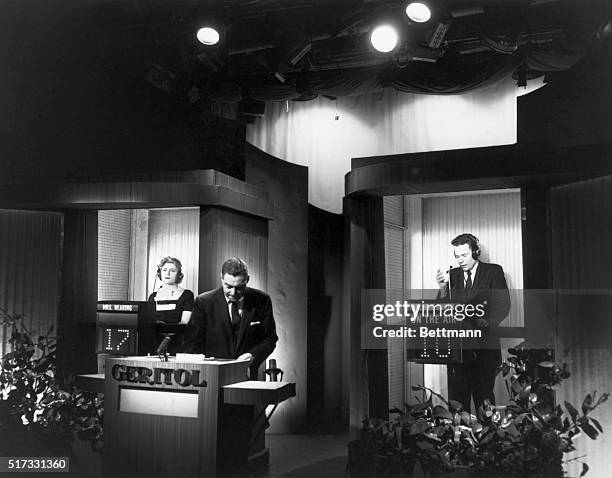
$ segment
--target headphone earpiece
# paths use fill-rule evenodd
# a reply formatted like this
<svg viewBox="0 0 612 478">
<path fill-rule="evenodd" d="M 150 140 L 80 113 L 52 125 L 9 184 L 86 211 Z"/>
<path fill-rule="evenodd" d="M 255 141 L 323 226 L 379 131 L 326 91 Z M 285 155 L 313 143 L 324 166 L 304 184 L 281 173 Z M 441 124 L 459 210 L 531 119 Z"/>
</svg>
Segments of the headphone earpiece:
<svg viewBox="0 0 612 478">
<path fill-rule="evenodd" d="M 475 236 L 471 234 L 467 234 L 473 243 L 472 258 L 475 260 L 477 260 L 481 254 L 481 250 L 479 246 L 479 239 Z"/>
<path fill-rule="evenodd" d="M 182 265 L 178 259 L 169 256 L 165 257 L 157 267 L 157 277 L 162 280 L 161 274 L 161 270 L 164 264 L 171 262 L 177 267 L 176 284 L 180 283 L 184 277 L 184 275 L 182 272 Z"/>
<path fill-rule="evenodd" d="M 481 254 L 481 250 L 479 246 L 479 239 L 475 236 L 471 234 L 467 233 L 463 233 L 456 237 L 451 241 L 451 245 L 457 247 L 466 243 L 471 251 L 471 257 L 475 260 L 477 260 Z"/>
</svg>

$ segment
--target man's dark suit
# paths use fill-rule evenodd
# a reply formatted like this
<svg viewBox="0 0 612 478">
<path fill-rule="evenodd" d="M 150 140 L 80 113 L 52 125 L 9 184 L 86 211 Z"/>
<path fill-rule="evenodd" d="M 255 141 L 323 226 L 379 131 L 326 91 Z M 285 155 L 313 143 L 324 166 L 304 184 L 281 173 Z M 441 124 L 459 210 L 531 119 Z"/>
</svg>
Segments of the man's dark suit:
<svg viewBox="0 0 612 478">
<path fill-rule="evenodd" d="M 451 291 L 449 300 L 454 303 L 461 303 L 477 305 L 484 304 L 484 314 L 482 318 L 486 319 L 489 324 L 487 328 L 482 329 L 483 337 L 478 344 L 479 349 L 472 349 L 464 350 L 464 364 L 453 364 L 448 366 L 449 398 L 461 402 L 465 409 L 469 409 L 471 395 L 473 394 L 476 408 L 487 398 L 494 402 L 493 389 L 495 378 L 495 369 L 501 362 L 501 353 L 499 347 L 499 339 L 495 331 L 500 322 L 507 316 L 510 309 L 510 299 L 507 285 L 502 267 L 496 264 L 478 262 L 475 275 L 472 279 L 472 288 L 465 290 L 464 273 L 461 268 L 452 268 L 449 275 Z M 475 327 L 475 320 L 471 320 L 471 325 Z"/>
<path fill-rule="evenodd" d="M 276 332 L 270 296 L 259 290 L 247 287 L 244 294 L 243 312 L 238 333 L 234 334 L 230 321 L 227 301 L 221 288 L 203 293 L 196 297 L 192 315 L 185 334 L 182 350 L 186 353 L 201 353 L 218 358 L 236 358 L 245 353 L 250 353 L 254 356 L 250 368 L 252 378 L 256 378 L 257 368 L 272 352 L 278 339 Z"/>
</svg>

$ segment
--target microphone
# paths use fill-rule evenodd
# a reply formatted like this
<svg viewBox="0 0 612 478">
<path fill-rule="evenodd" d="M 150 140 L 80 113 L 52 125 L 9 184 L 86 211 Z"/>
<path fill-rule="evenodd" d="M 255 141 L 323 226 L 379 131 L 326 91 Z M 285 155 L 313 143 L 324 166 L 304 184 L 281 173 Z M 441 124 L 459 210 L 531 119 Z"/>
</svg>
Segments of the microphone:
<svg viewBox="0 0 612 478">
<path fill-rule="evenodd" d="M 165 353 L 166 350 L 171 341 L 171 337 L 170 335 L 166 335 L 163 339 L 162 341 L 157 348 L 156 353 L 156 355 L 160 356 Z"/>
<path fill-rule="evenodd" d="M 283 371 L 276 366 L 276 360 L 271 358 L 268 362 L 268 369 L 267 369 L 263 372 L 270 377 L 270 382 L 276 382 L 278 381 L 278 377 L 280 374 L 280 380 L 282 380 L 283 376 Z"/>
</svg>

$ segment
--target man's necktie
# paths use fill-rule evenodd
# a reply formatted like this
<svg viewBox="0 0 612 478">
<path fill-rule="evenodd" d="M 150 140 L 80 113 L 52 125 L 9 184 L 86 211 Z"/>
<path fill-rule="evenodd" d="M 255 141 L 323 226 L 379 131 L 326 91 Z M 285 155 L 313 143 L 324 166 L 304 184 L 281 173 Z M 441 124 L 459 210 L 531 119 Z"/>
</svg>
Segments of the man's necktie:
<svg viewBox="0 0 612 478">
<path fill-rule="evenodd" d="M 472 287 L 471 271 L 467 271 L 467 278 L 465 284 L 465 288 L 467 289 L 471 289 Z"/>
<path fill-rule="evenodd" d="M 231 323 L 233 330 L 237 333 L 239 329 L 241 319 L 237 303 L 235 302 L 231 302 L 230 304 L 231 318 Z"/>
</svg>

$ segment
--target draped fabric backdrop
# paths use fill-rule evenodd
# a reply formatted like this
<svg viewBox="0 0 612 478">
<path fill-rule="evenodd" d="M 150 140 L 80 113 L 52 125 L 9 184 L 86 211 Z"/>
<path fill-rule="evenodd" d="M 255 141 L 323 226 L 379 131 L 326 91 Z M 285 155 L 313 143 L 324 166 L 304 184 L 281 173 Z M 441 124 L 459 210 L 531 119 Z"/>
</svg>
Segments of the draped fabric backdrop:
<svg viewBox="0 0 612 478">
<path fill-rule="evenodd" d="M 341 213 L 344 193 L 344 175 L 350 171 L 350 158 L 490 146 L 516 143 L 516 100 L 517 90 L 514 80 L 507 78 L 494 85 L 461 95 L 422 95 L 403 93 L 390 89 L 375 93 L 331 99 L 322 97 L 306 102 L 285 101 L 267 102 L 265 116 L 247 128 L 247 141 L 269 154 L 293 163 L 309 167 L 309 203 L 331 212 Z"/>
</svg>

